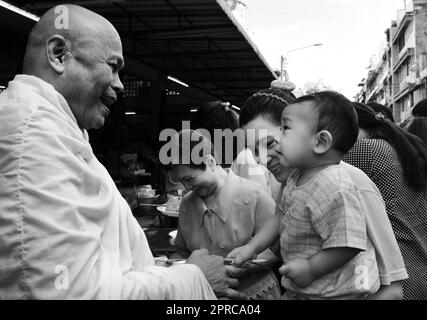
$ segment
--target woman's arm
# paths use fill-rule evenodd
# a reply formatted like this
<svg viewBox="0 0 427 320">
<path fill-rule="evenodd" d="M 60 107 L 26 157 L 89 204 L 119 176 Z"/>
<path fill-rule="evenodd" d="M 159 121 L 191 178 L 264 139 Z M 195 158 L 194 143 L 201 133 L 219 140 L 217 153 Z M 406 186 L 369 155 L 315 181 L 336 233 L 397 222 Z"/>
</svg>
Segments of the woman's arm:
<svg viewBox="0 0 427 320">
<path fill-rule="evenodd" d="M 234 264 L 238 266 L 245 265 L 243 264 L 254 257 L 254 256 L 270 247 L 277 239 L 279 236 L 279 228 L 280 216 L 276 214 L 268 219 L 262 227 L 249 242 L 249 243 L 243 246 L 233 249 L 226 257 L 234 259 Z"/>
<path fill-rule="evenodd" d="M 233 278 L 239 279 L 249 274 L 261 272 L 274 267 L 277 267 L 281 260 L 269 249 L 267 249 L 260 253 L 257 257 L 257 259 L 261 259 L 265 260 L 265 262 L 258 264 L 249 263 L 245 268 L 240 268 L 230 265 L 231 266 L 226 266 L 227 270 L 229 276 Z"/>
</svg>

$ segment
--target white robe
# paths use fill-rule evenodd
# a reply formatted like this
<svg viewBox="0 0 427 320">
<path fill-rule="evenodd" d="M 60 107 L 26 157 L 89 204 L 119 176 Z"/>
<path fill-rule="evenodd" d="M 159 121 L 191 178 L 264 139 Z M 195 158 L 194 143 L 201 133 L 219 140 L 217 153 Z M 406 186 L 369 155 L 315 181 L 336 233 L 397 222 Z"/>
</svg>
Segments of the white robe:
<svg viewBox="0 0 427 320">
<path fill-rule="evenodd" d="M 17 75 L 0 97 L 0 299 L 34 298 L 39 299 L 217 299 L 200 269 L 194 265 L 179 265 L 169 268 L 156 266 L 145 235 L 108 173 L 93 154 L 86 131 L 80 129 L 64 97 L 55 90 L 53 86 L 34 76 Z"/>
</svg>

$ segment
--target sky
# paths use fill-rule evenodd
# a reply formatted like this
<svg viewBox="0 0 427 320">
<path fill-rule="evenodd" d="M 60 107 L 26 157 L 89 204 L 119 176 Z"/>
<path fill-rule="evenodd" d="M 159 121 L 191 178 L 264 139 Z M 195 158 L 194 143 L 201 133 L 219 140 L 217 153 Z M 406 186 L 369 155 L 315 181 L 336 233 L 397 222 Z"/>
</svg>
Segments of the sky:
<svg viewBox="0 0 427 320">
<path fill-rule="evenodd" d="M 287 69 L 289 73 L 290 80 L 299 87 L 303 87 L 305 83 L 321 80 L 332 89 L 340 92 L 351 99 L 360 91 L 359 82 L 367 76 L 370 58 L 374 55 L 378 55 L 385 44 L 385 30 L 391 25 L 391 21 L 397 19 L 397 11 L 404 8 L 404 0 L 242 0 L 246 4 L 245 19 L 249 34 L 262 54 L 273 69 L 280 69 L 280 55 L 287 56 Z M 309 46 L 316 43 L 323 45 L 289 52 L 294 49 Z"/>
</svg>

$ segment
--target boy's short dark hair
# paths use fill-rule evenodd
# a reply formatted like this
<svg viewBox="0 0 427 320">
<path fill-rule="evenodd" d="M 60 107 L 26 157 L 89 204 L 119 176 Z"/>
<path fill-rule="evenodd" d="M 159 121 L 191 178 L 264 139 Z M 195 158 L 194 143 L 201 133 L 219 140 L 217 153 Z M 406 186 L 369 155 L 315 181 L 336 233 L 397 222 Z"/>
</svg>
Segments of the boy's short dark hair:
<svg viewBox="0 0 427 320">
<path fill-rule="evenodd" d="M 192 168 L 204 170 L 206 169 L 206 165 L 204 162 L 196 163 L 191 155 L 192 155 L 194 149 L 197 145 L 199 148 L 199 154 L 200 158 L 207 155 L 211 155 L 215 159 L 217 163 L 219 163 L 214 147 L 209 138 L 202 134 L 200 131 L 187 129 L 181 131 L 171 138 L 172 145 L 177 145 L 178 154 L 173 154 L 172 156 L 173 162 L 163 166 L 166 171 L 172 171 L 178 166 L 183 165 L 187 165 Z M 189 143 L 189 150 L 189 154 L 184 154 L 188 149 L 183 147 L 183 143 Z M 207 153 L 202 154 L 206 149 Z M 189 159 L 189 162 L 185 161 Z"/>
<path fill-rule="evenodd" d="M 307 95 L 296 99 L 294 103 L 311 102 L 313 103 L 315 111 L 318 115 L 317 123 L 315 128 L 317 133 L 322 130 L 326 130 L 330 132 L 333 138 L 332 144 L 332 148 L 343 154 L 347 153 L 352 148 L 358 137 L 358 121 L 357 114 L 351 101 L 341 94 L 333 91 L 322 91 Z"/>
</svg>

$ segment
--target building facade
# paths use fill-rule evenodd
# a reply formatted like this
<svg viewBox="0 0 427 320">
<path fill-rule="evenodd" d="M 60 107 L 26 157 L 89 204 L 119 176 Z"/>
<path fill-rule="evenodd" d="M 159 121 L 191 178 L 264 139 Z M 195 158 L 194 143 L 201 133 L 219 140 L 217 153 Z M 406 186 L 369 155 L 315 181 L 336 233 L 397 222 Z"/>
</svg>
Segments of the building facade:
<svg viewBox="0 0 427 320">
<path fill-rule="evenodd" d="M 412 116 L 412 110 L 416 103 L 427 97 L 427 0 L 414 0 L 407 3 L 405 9 L 398 12 L 398 17 L 396 21 L 392 21 L 391 26 L 386 31 L 386 45 L 379 60 L 376 64 L 372 66 L 366 78 L 363 82 L 361 91 L 358 95 L 359 100 L 366 102 L 377 102 L 387 106 L 392 110 L 396 123 L 401 124 L 407 122 Z"/>
</svg>

